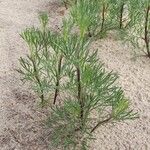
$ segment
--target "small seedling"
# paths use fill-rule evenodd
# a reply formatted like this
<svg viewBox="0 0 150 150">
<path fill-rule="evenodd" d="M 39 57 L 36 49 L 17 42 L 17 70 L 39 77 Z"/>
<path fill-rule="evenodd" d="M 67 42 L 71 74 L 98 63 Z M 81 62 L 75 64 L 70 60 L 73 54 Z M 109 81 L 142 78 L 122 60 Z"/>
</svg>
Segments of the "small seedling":
<svg viewBox="0 0 150 150">
<path fill-rule="evenodd" d="M 29 51 L 30 53 L 26 58 L 22 58 L 21 56 L 20 61 L 19 59 L 22 68 L 17 71 L 23 75 L 23 81 L 29 80 L 30 81 L 33 83 L 34 83 L 34 87 L 36 88 L 37 93 L 38 93 L 41 100 L 41 103 L 44 103 L 44 94 L 43 81 L 44 83 L 43 73 L 41 71 L 40 61 L 41 59 L 40 53 L 41 53 L 40 49 L 41 49 L 43 44 L 42 37 L 42 32 L 34 28 L 30 28 L 32 29 L 27 29 L 21 34 L 22 38 L 26 41 L 29 47 Z"/>
<path fill-rule="evenodd" d="M 29 80 L 33 85 L 33 89 L 38 93 L 41 100 L 42 107 L 49 99 L 52 91 L 54 90 L 54 96 L 53 103 L 55 104 L 59 93 L 60 83 L 60 81 L 63 75 L 62 74 L 62 68 L 64 68 L 65 63 L 62 64 L 63 58 L 63 56 L 60 50 L 63 43 L 62 39 L 66 37 L 63 37 L 68 34 L 64 27 L 63 36 L 61 36 L 61 34 L 51 32 L 47 29 L 48 17 L 45 13 L 43 14 L 44 13 L 40 14 L 39 19 L 41 23 L 41 28 L 30 28 L 25 30 L 21 35 L 21 37 L 25 40 L 29 47 L 29 53 L 26 58 L 20 58 L 20 60 L 21 68 L 17 71 L 23 75 L 23 80 L 25 81 Z"/>
</svg>

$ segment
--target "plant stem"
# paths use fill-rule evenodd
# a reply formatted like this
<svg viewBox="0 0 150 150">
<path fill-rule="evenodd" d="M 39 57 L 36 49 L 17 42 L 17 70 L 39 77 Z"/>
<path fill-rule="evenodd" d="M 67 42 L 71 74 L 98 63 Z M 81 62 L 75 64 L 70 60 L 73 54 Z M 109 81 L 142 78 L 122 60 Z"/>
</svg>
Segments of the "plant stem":
<svg viewBox="0 0 150 150">
<path fill-rule="evenodd" d="M 101 28 L 101 32 L 103 32 L 104 25 L 105 19 L 105 10 L 106 12 L 105 4 L 103 4 L 102 13 L 102 21 Z"/>
<path fill-rule="evenodd" d="M 80 128 L 82 129 L 84 124 L 83 123 L 83 119 L 84 109 L 83 111 L 84 107 L 83 100 L 81 94 L 82 91 L 81 86 L 81 74 L 79 66 L 76 67 L 77 73 L 77 78 L 78 88 L 77 86 L 78 92 L 78 99 L 80 106 L 80 115 L 81 123 L 81 127 Z"/>
<path fill-rule="evenodd" d="M 123 26 L 123 17 L 124 5 L 125 5 L 124 2 L 121 6 L 120 11 L 120 24 L 119 22 L 120 26 L 119 26 L 121 30 Z"/>
<path fill-rule="evenodd" d="M 145 36 L 144 40 L 146 45 L 147 53 L 147 54 L 150 59 L 150 50 L 149 41 L 148 32 L 148 28 L 149 18 L 150 6 L 148 6 L 146 11 L 145 22 Z"/>
<path fill-rule="evenodd" d="M 56 71 L 58 71 L 57 75 L 56 79 L 57 77 L 56 81 L 57 79 L 56 83 L 56 87 L 55 91 L 53 104 L 57 103 L 56 102 L 59 91 L 60 80 L 61 70 L 62 62 L 63 56 L 61 55 L 59 59 L 58 66 L 58 70 Z"/>
<path fill-rule="evenodd" d="M 48 45 L 47 41 L 46 28 L 44 28 L 43 31 L 43 40 L 44 44 L 43 42 L 44 46 L 45 50 L 44 48 L 45 51 L 43 53 L 47 61 L 49 56 L 48 53 Z"/>
<path fill-rule="evenodd" d="M 108 122 L 112 119 L 112 116 L 110 116 L 110 117 L 104 120 L 99 122 L 95 125 L 91 131 L 91 133 L 95 131 L 99 126 Z"/>
<path fill-rule="evenodd" d="M 31 57 L 32 65 L 33 63 L 33 68 L 35 76 L 35 78 L 40 88 L 40 96 L 41 102 L 43 105 L 44 101 L 44 93 L 41 82 L 39 76 L 35 62 Z"/>
</svg>

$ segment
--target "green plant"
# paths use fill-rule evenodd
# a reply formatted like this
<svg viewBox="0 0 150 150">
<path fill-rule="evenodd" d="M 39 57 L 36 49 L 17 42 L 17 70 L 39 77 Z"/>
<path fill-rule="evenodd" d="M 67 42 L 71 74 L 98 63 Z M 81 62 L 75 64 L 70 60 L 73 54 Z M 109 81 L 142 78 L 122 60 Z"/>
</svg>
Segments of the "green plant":
<svg viewBox="0 0 150 150">
<path fill-rule="evenodd" d="M 71 11 L 71 15 L 76 26 L 77 25 L 79 28 L 80 32 L 84 37 L 87 33 L 89 37 L 93 36 L 93 35 L 97 34 L 98 31 L 97 31 L 100 24 L 101 19 L 100 18 L 100 4 L 99 0 L 92 0 L 94 1 L 88 0 L 81 0 L 77 1 L 77 4 L 72 7 Z"/>
<path fill-rule="evenodd" d="M 123 24 L 124 20 L 123 19 L 124 15 L 125 5 L 128 5 L 126 4 L 127 0 L 122 0 L 124 1 L 120 0 L 115 2 L 117 3 L 115 10 L 116 9 L 117 10 L 116 13 L 117 17 L 119 21 L 119 28 L 122 29 L 123 28 Z M 114 3 L 114 2 L 113 1 L 113 3 Z"/>
<path fill-rule="evenodd" d="M 54 33 L 48 30 L 47 28 L 48 18 L 47 14 L 44 13 L 40 14 L 39 19 L 41 23 L 41 29 L 37 28 L 37 29 L 33 27 L 25 30 L 21 35 L 21 37 L 25 40 L 29 47 L 29 55 L 27 55 L 26 59 L 21 57 L 20 60 L 21 68 L 17 71 L 23 75 L 23 81 L 29 81 L 33 84 L 33 89 L 37 92 L 41 100 L 42 107 L 43 106 L 44 106 L 46 102 L 50 99 L 52 91 L 54 91 L 54 96 L 53 103 L 55 104 L 59 93 L 60 83 L 60 81 L 63 75 L 63 71 L 62 68 L 64 68 L 65 63 L 64 61 L 62 65 L 63 57 L 63 56 L 60 50 L 63 40 L 61 39 L 65 39 L 67 34 L 68 34 L 67 28 L 64 27 L 63 34 Z"/>
<path fill-rule="evenodd" d="M 102 4 L 102 17 L 101 28 L 101 32 L 103 32 L 104 25 L 105 23 L 105 15 L 107 12 L 108 7 L 108 3 L 106 1 L 102 1 L 101 6 Z"/>
<path fill-rule="evenodd" d="M 82 30 L 82 34 L 87 35 L 90 37 L 94 36 L 98 36 L 103 37 L 106 35 L 107 31 L 115 29 L 124 29 L 128 27 L 131 25 L 132 19 L 130 19 L 132 13 L 130 13 L 130 4 L 129 0 L 123 0 L 125 1 L 119 0 L 100 0 L 102 1 L 96 0 L 92 0 L 94 1 L 88 0 L 79 0 L 71 9 L 71 15 L 75 24 L 78 28 L 79 26 L 80 33 Z M 124 14 L 127 13 L 128 15 Z M 126 12 L 128 11 L 129 13 Z"/>
<path fill-rule="evenodd" d="M 21 35 L 23 39 L 27 42 L 29 47 L 30 53 L 26 58 L 22 58 L 21 56 L 20 60 L 19 60 L 22 67 L 22 69 L 19 69 L 18 72 L 22 74 L 24 77 L 23 76 L 23 81 L 24 81 L 28 80 L 33 82 L 34 86 L 36 89 L 37 93 L 38 93 L 42 103 L 44 103 L 44 91 L 43 84 L 44 80 L 43 73 L 39 70 L 41 70 L 40 61 L 41 57 L 40 56 L 40 50 L 42 46 L 43 43 L 41 39 L 42 39 L 42 32 L 39 31 L 34 28 L 30 28 L 32 29 L 26 29 L 25 32 Z"/>
<path fill-rule="evenodd" d="M 134 23 L 134 24 L 130 30 L 128 31 L 127 36 L 128 39 L 127 40 L 131 42 L 134 47 L 139 49 L 143 51 L 145 55 L 149 57 L 150 59 L 150 36 L 149 32 L 150 32 L 150 3 L 148 0 L 144 0 L 134 1 L 136 0 L 129 2 L 132 4 L 130 4 L 132 8 L 133 12 L 132 16 Z"/>
<path fill-rule="evenodd" d="M 109 21 L 115 29 L 123 29 L 127 27 L 130 19 L 130 0 L 109 0 L 109 20 L 111 21 Z"/>
<path fill-rule="evenodd" d="M 44 106 L 46 100 L 50 98 L 51 93 L 54 92 L 53 104 L 56 104 L 57 94 L 61 94 L 61 104 L 51 106 L 51 113 L 47 121 L 48 126 L 51 131 L 50 135 L 52 144 L 58 148 L 65 149 L 79 149 L 84 150 L 88 149 L 88 142 L 94 137 L 93 134 L 98 127 L 106 123 L 120 121 L 137 118 L 137 113 L 135 113 L 129 109 L 129 103 L 120 87 L 117 87 L 115 83 L 118 77 L 112 72 L 106 72 L 103 66 L 99 61 L 96 50 L 91 51 L 89 47 L 91 41 L 85 35 L 90 33 L 94 34 L 97 29 L 97 20 L 99 15 L 95 17 L 99 9 L 94 2 L 99 2 L 96 0 L 92 1 L 91 4 L 89 0 L 83 0 L 72 8 L 72 15 L 73 19 L 63 20 L 63 27 L 61 33 L 55 33 L 47 29 L 48 18 L 46 14 L 40 14 L 41 29 L 31 28 L 27 29 L 21 34 L 22 38 L 26 41 L 29 47 L 29 55 L 25 58 L 20 58 L 21 69 L 17 70 L 22 74 L 25 81 L 28 80 L 34 85 L 34 88 L 39 95 L 41 99 L 42 106 Z M 73 33 L 74 23 L 79 26 L 79 33 Z M 101 23 L 101 28 L 103 27 L 105 18 Z M 103 4 L 103 10 L 102 17 L 105 10 Z M 96 21 L 96 25 L 92 22 Z M 79 8 L 79 10 L 75 9 Z"/>
<path fill-rule="evenodd" d="M 68 48 L 61 48 L 64 58 L 67 62 L 66 73 L 66 83 L 64 86 L 66 90 L 66 93 L 62 100 L 64 103 L 58 106 L 53 106 L 51 114 L 47 121 L 48 126 L 50 127 L 51 133 L 51 141 L 53 145 L 62 149 L 87 149 L 89 140 L 93 139 L 93 134 L 96 129 L 101 125 L 111 122 L 115 122 L 124 120 L 129 119 L 133 119 L 137 117 L 137 113 L 133 113 L 133 111 L 129 109 L 129 102 L 125 97 L 121 89 L 114 84 L 117 78 L 116 74 L 112 73 L 113 72 L 107 73 L 97 57 L 97 51 L 90 53 L 89 47 L 90 41 L 85 38 L 81 30 L 80 35 L 68 35 L 69 42 L 63 44 Z"/>
<path fill-rule="evenodd" d="M 68 73 L 69 75 L 70 81 L 68 84 L 68 88 L 69 92 L 67 97 L 65 97 L 64 104 L 60 106 L 54 107 L 51 115 L 48 120 L 48 124 L 51 130 L 52 129 L 51 133 L 52 141 L 55 146 L 61 146 L 65 149 L 71 149 L 73 146 L 75 150 L 76 149 L 83 147 L 87 147 L 88 145 L 87 141 L 91 139 L 94 131 L 102 124 L 111 122 L 120 121 L 127 119 L 132 119 L 138 116 L 131 111 L 133 110 L 128 110 L 129 104 L 128 100 L 124 96 L 123 91 L 119 88 L 113 85 L 117 78 L 115 74 L 111 73 L 106 73 L 102 65 L 98 63 L 95 58 L 96 53 L 88 58 L 80 58 L 89 60 L 85 63 L 76 64 L 75 62 L 75 67 L 71 70 L 72 74 Z"/>
</svg>

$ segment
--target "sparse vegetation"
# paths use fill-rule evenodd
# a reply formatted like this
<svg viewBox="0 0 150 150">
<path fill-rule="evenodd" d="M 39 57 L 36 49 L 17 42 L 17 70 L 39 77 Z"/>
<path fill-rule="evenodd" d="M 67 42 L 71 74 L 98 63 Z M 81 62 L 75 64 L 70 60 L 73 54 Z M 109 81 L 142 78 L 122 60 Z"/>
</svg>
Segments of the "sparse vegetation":
<svg viewBox="0 0 150 150">
<path fill-rule="evenodd" d="M 88 142 L 93 139 L 95 130 L 102 125 L 111 122 L 116 122 L 128 119 L 134 119 L 138 117 L 137 113 L 134 113 L 132 109 L 129 108 L 129 101 L 124 95 L 123 90 L 115 84 L 118 77 L 114 72 L 106 72 L 97 55 L 97 50 L 90 50 L 89 46 L 94 37 L 101 34 L 101 38 L 108 30 L 115 29 L 124 29 L 128 31 L 133 29 L 131 27 L 137 26 L 135 16 L 140 16 L 136 9 L 133 10 L 136 12 L 133 16 L 132 9 L 134 4 L 129 1 L 118 1 L 117 6 L 112 0 L 104 0 L 100 2 L 97 0 L 81 0 L 75 2 L 75 4 L 71 7 L 69 19 L 63 19 L 63 26 L 61 32 L 55 33 L 47 28 L 48 17 L 45 13 L 40 15 L 41 28 L 31 28 L 27 29 L 21 34 L 22 38 L 26 41 L 29 47 L 29 55 L 25 58 L 20 58 L 21 69 L 17 70 L 22 74 L 25 81 L 29 80 L 33 85 L 34 89 L 40 97 L 42 106 L 44 106 L 48 101 L 51 102 L 51 96 L 53 93 L 53 104 L 51 104 L 51 113 L 47 120 L 47 124 L 51 133 L 51 143 L 55 146 L 62 149 L 76 149 L 87 150 L 89 145 Z M 144 5 L 146 9 L 145 22 L 145 36 L 144 40 L 146 44 L 146 48 L 149 56 L 149 11 L 149 2 L 147 6 Z M 124 20 L 124 12 L 128 10 L 128 13 Z M 58 96 L 59 94 L 61 103 L 57 103 Z M 64 1 L 67 8 L 68 1 Z M 79 29 L 76 33 L 73 28 Z"/>
<path fill-rule="evenodd" d="M 114 84 L 117 78 L 117 75 L 111 72 L 107 73 L 97 57 L 97 51 L 95 51 L 91 54 L 88 46 L 90 41 L 85 38 L 81 30 L 80 36 L 73 35 L 69 35 L 70 43 L 66 44 L 68 48 L 67 51 L 62 48 L 64 57 L 68 63 L 68 68 L 66 71 L 67 82 L 66 85 L 66 95 L 63 99 L 64 104 L 57 106 L 53 106 L 53 110 L 47 122 L 52 132 L 51 133 L 52 143 L 56 146 L 61 146 L 62 149 L 72 149 L 70 148 L 79 149 L 87 149 L 89 140 L 92 139 L 93 132 L 101 125 L 105 123 L 112 122 L 121 121 L 127 119 L 133 119 L 137 117 L 137 113 L 133 113 L 133 111 L 129 109 L 129 102 L 125 97 L 122 90 Z"/>
<path fill-rule="evenodd" d="M 40 97 L 43 106 L 47 94 L 54 90 L 54 99 L 53 104 L 55 104 L 60 89 L 66 89 L 63 93 L 67 96 L 62 96 L 61 99 L 62 103 L 52 107 L 52 112 L 47 122 L 52 131 L 51 136 L 52 141 L 55 146 L 62 146 L 63 149 L 69 149 L 73 147 L 76 149 L 86 149 L 88 146 L 88 142 L 92 137 L 94 131 L 101 125 L 105 123 L 119 121 L 127 119 L 132 119 L 137 117 L 136 114 L 129 110 L 129 102 L 124 96 L 123 91 L 119 88 L 113 85 L 117 78 L 117 77 L 113 72 L 107 73 L 97 58 L 97 51 L 90 53 L 89 47 L 90 42 L 84 35 L 84 30 L 80 30 L 79 35 L 75 34 L 71 34 L 72 24 L 70 21 L 64 21 L 63 32 L 55 34 L 46 29 L 46 25 L 47 21 L 42 19 L 47 17 L 42 15 L 41 17 L 43 30 L 35 29 L 36 28 L 27 29 L 22 35 L 23 39 L 25 39 L 29 46 L 30 50 L 30 55 L 25 59 L 21 58 L 20 62 L 23 69 L 18 71 L 23 74 L 25 80 L 29 80 L 33 82 Z M 67 79 L 64 83 L 60 83 L 61 78 Z"/>
</svg>

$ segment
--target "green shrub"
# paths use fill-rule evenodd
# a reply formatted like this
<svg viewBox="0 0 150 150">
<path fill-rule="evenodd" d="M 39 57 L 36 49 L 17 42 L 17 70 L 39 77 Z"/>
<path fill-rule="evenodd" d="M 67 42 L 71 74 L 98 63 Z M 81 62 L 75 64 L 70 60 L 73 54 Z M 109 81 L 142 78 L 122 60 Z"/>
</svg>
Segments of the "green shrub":
<svg viewBox="0 0 150 150">
<path fill-rule="evenodd" d="M 97 58 L 97 51 L 94 51 L 91 55 L 88 46 L 89 42 L 84 39 L 76 36 L 70 39 L 72 39 L 70 44 L 66 45 L 71 51 L 72 55 L 64 50 L 64 57 L 68 62 L 69 65 L 66 71 L 67 80 L 66 87 L 66 95 L 62 101 L 65 102 L 61 105 L 52 107 L 52 112 L 47 122 L 48 126 L 50 127 L 51 133 L 51 140 L 53 145 L 62 149 L 87 149 L 89 140 L 93 139 L 93 134 L 96 129 L 101 125 L 105 124 L 105 123 L 121 121 L 128 119 L 134 119 L 138 115 L 131 110 L 129 110 L 129 102 L 125 97 L 121 89 L 114 84 L 117 78 L 116 74 L 111 72 L 107 73 L 102 65 Z M 72 46 L 74 47 L 72 50 Z"/>
<path fill-rule="evenodd" d="M 64 27 L 63 34 L 63 36 L 57 33 L 52 32 L 47 29 L 48 17 L 46 14 L 41 14 L 39 20 L 40 18 L 41 25 L 41 29 L 36 29 L 33 27 L 25 30 L 21 35 L 21 37 L 25 40 L 29 47 L 29 53 L 25 59 L 21 57 L 20 60 L 21 68 L 17 71 L 23 75 L 23 81 L 29 81 L 33 84 L 33 89 L 37 92 L 41 100 L 42 107 L 51 97 L 52 92 L 54 92 L 54 98 L 53 102 L 55 105 L 57 97 L 59 94 L 60 81 L 62 77 L 64 72 L 63 72 L 65 64 L 65 61 L 63 61 L 63 56 L 60 50 L 61 48 L 61 44 L 63 47 L 63 39 L 67 38 L 65 37 L 68 33 L 67 28 Z"/>
<path fill-rule="evenodd" d="M 91 41 L 85 36 L 90 28 L 90 35 L 94 31 L 98 24 L 92 23 L 97 20 L 94 15 L 97 14 L 98 7 L 92 1 L 89 9 L 90 2 L 87 0 L 83 0 L 82 3 L 78 3 L 72 10 L 73 21 L 69 19 L 63 21 L 63 25 L 62 32 L 58 33 L 55 33 L 47 29 L 48 18 L 46 14 L 40 14 L 41 29 L 31 28 L 26 30 L 21 34 L 22 38 L 26 41 L 29 47 L 29 55 L 25 58 L 20 58 L 21 69 L 17 70 L 22 74 L 25 81 L 28 80 L 33 84 L 34 88 L 39 95 L 41 99 L 42 106 L 44 106 L 45 102 L 50 99 L 50 95 L 54 92 L 53 104 L 56 104 L 57 95 L 61 93 L 61 103 L 56 105 L 51 105 L 51 113 L 47 120 L 47 124 L 51 132 L 51 143 L 58 148 L 65 149 L 81 149 L 83 150 L 88 149 L 88 143 L 93 137 L 94 131 L 100 126 L 106 123 L 121 121 L 128 119 L 133 119 L 137 117 L 138 114 L 129 109 L 129 103 L 121 88 L 116 86 L 117 75 L 112 72 L 106 72 L 103 66 L 99 61 L 96 50 L 90 51 L 89 46 Z M 74 23 L 79 26 L 79 34 L 73 34 Z M 86 6 L 85 1 L 88 2 Z"/>
<path fill-rule="evenodd" d="M 137 113 L 133 113 L 133 111 L 129 109 L 129 102 L 125 97 L 121 88 L 117 87 L 115 83 L 117 75 L 111 72 L 107 73 L 97 57 L 97 51 L 90 52 L 89 47 L 90 41 L 86 39 L 83 35 L 82 29 L 79 35 L 75 35 L 69 34 L 68 38 L 64 42 L 64 46 L 61 50 L 66 61 L 66 82 L 63 87 L 66 89 L 66 93 L 64 97 L 62 97 L 63 104 L 57 106 L 53 106 L 51 115 L 48 119 L 47 123 L 50 128 L 51 132 L 51 140 L 53 145 L 62 149 L 87 149 L 89 140 L 93 139 L 93 134 L 96 129 L 101 125 L 106 123 L 113 122 L 122 121 L 128 119 L 133 119 L 137 117 Z"/>
</svg>

